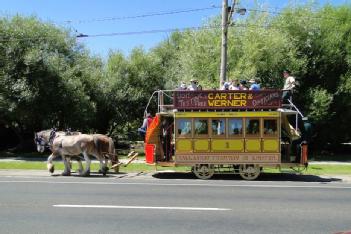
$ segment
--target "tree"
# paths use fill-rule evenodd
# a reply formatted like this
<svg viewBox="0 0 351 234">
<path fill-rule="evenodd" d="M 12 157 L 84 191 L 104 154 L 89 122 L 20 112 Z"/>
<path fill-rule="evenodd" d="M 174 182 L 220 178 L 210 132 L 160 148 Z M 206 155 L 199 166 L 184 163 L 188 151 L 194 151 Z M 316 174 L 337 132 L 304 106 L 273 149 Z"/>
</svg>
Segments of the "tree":
<svg viewBox="0 0 351 234">
<path fill-rule="evenodd" d="M 164 71 L 162 64 L 162 60 L 155 59 L 155 56 L 151 54 L 147 54 L 142 48 L 135 48 L 127 58 L 120 52 L 111 52 L 107 64 L 107 72 L 110 84 L 109 97 L 110 97 L 109 106 L 115 109 L 111 125 L 116 126 L 115 132 L 120 135 L 136 133 L 136 130 L 141 123 L 144 115 L 144 111 L 151 94 L 156 90 L 164 89 L 164 81 L 163 77 Z"/>
<path fill-rule="evenodd" d="M 12 18 L 4 18 L 0 20 L 0 32 L 3 38 L 0 42 L 0 89 L 1 93 L 0 100 L 0 118 L 3 125 L 7 126 L 17 133 L 20 143 L 19 147 L 24 145 L 25 139 L 32 139 L 33 131 L 54 126 L 63 128 L 69 126 L 77 128 L 87 129 L 94 117 L 96 105 L 91 99 L 90 94 L 87 89 L 95 89 L 94 85 L 87 85 L 93 81 L 92 76 L 97 73 L 94 69 L 102 68 L 102 63 L 91 59 L 84 48 L 77 43 L 74 36 L 68 31 L 60 29 L 53 25 L 41 22 L 34 17 L 25 18 L 25 17 L 16 16 Z"/>
</svg>

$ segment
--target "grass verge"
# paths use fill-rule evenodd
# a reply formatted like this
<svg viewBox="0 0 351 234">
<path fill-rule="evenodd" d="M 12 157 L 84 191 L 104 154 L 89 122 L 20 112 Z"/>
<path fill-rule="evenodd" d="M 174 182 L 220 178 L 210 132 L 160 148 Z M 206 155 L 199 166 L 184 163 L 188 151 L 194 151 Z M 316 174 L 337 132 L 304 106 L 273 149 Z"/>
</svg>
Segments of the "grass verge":
<svg viewBox="0 0 351 234">
<path fill-rule="evenodd" d="M 41 162 L 19 161 L 6 161 L 4 162 L 0 162 L 0 169 L 5 170 L 15 169 L 22 170 L 47 170 L 46 166 L 46 162 Z M 142 163 L 132 163 L 127 166 L 128 167 L 120 166 L 120 172 L 152 172 L 156 170 L 154 166 L 147 165 Z M 163 170 L 186 171 L 190 171 L 190 167 L 159 167 L 158 165 L 157 170 L 159 171 Z M 55 168 L 57 170 L 63 170 L 64 166 L 62 162 L 54 162 Z M 97 163 L 92 163 L 91 166 L 91 171 L 95 171 L 99 170 L 99 164 Z M 72 165 L 72 169 L 73 171 L 78 169 L 78 165 L 74 162 Z M 83 163 L 83 166 L 85 166 L 85 163 Z"/>
</svg>

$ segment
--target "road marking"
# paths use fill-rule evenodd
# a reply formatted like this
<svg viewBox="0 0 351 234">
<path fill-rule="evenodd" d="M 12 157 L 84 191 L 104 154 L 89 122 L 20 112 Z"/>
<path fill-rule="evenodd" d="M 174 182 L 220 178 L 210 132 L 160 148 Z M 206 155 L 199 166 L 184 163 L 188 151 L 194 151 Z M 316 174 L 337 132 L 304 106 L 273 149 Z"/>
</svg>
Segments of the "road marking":
<svg viewBox="0 0 351 234">
<path fill-rule="evenodd" d="M 208 208 L 198 207 L 163 207 L 143 206 L 126 206 L 106 205 L 78 205 L 60 204 L 56 204 L 58 205 L 53 205 L 53 207 L 64 208 L 93 208 L 112 209 L 146 209 L 165 210 L 182 210 L 201 211 L 228 211 L 232 209 L 222 208 L 214 208 L 206 207 Z"/>
<path fill-rule="evenodd" d="M 308 182 L 308 185 L 285 185 L 263 184 L 214 184 L 209 181 L 202 183 L 204 184 L 196 183 L 162 183 L 140 182 L 107 182 L 85 181 L 53 181 L 31 180 L 23 180 L 19 181 L 5 180 L 0 181 L 0 183 L 31 183 L 54 184 L 76 184 L 99 185 L 135 185 L 158 186 L 178 186 L 201 187 L 241 187 L 264 188 L 310 188 L 333 189 L 351 189 L 351 186 L 341 186 L 319 185 L 315 185 L 321 182 Z M 252 183 L 251 181 L 246 183 Z M 310 183 L 316 183 L 314 185 Z"/>
</svg>

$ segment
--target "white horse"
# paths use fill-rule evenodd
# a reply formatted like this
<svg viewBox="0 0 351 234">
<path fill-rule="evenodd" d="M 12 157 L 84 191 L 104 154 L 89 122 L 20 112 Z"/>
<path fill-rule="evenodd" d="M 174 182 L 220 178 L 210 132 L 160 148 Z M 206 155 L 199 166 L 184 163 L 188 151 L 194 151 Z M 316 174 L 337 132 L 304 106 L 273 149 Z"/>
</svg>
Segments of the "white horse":
<svg viewBox="0 0 351 234">
<path fill-rule="evenodd" d="M 64 173 L 63 171 L 62 175 L 70 175 L 71 171 L 70 164 L 67 158 L 73 155 L 78 155 L 81 153 L 83 154 L 86 161 L 86 170 L 81 174 L 84 176 L 88 176 L 90 173 L 90 160 L 89 155 L 95 156 L 100 162 L 100 170 L 104 176 L 108 172 L 107 161 L 104 155 L 107 155 L 109 159 L 111 159 L 112 164 L 116 164 L 117 162 L 113 140 L 109 137 L 101 134 L 97 134 L 89 135 L 85 134 L 71 135 L 56 134 L 51 131 L 49 139 L 42 137 L 41 132 L 35 134 L 35 142 L 36 142 L 38 151 L 42 152 L 45 148 L 45 145 L 49 145 L 52 152 L 52 154 L 48 157 L 47 166 L 51 174 L 54 170 L 54 166 L 52 162 L 58 155 L 61 155 L 65 166 Z"/>
<path fill-rule="evenodd" d="M 69 135 L 78 135 L 83 133 L 76 131 L 70 132 L 72 131 L 66 132 L 62 131 L 58 131 L 51 129 L 48 130 L 45 130 L 38 132 L 35 133 L 34 141 L 37 147 L 37 151 L 41 153 L 43 153 L 45 150 L 47 148 L 51 150 L 51 145 L 55 137 Z M 76 156 L 67 157 L 67 159 L 70 163 L 71 159 L 76 159 L 78 163 L 78 174 L 82 175 L 83 171 L 83 168 L 80 156 L 76 155 Z M 49 171 L 52 173 L 54 172 L 54 166 L 52 166 Z M 55 155 L 52 159 L 53 160 L 58 156 L 60 155 L 56 154 Z"/>
</svg>

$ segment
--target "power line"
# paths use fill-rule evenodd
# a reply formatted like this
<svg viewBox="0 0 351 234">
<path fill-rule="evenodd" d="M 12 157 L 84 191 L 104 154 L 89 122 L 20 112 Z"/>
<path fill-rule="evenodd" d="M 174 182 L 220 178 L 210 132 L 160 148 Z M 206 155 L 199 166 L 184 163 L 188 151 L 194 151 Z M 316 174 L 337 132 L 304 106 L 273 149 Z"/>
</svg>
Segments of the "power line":
<svg viewBox="0 0 351 234">
<path fill-rule="evenodd" d="M 150 30 L 122 32 L 103 33 L 99 34 L 82 34 L 74 35 L 78 38 L 106 37 L 119 36 L 137 35 L 146 34 L 165 33 L 179 31 L 183 31 L 190 30 L 194 31 L 204 29 L 213 29 L 220 28 L 222 25 L 214 25 L 210 26 L 195 26 L 179 28 L 158 29 Z M 57 36 L 50 36 L 52 35 L 44 36 L 31 37 L 17 38 L 1 38 L 0 34 L 0 42 L 21 41 L 37 40 L 54 38 Z M 249 27 L 274 28 L 280 28 L 282 27 L 263 24 L 260 25 L 256 24 L 234 24 L 229 27 Z M 300 18 L 305 19 L 310 19 L 308 18 L 317 19 L 338 20 L 340 19 L 329 17 L 324 17 L 312 16 L 310 15 L 305 17 L 303 16 Z M 249 11 L 266 12 L 266 13 L 283 14 L 280 12 L 276 12 L 254 9 L 246 9 Z M 176 15 L 175 11 L 172 12 Z M 200 9 L 205 9 L 204 7 Z M 196 9 L 191 9 L 194 10 Z M 186 10 L 189 11 L 191 10 Z"/>
<path fill-rule="evenodd" d="M 150 30 L 135 31 L 121 32 L 104 33 L 98 34 L 79 34 L 75 36 L 78 38 L 84 38 L 103 37 L 124 36 L 137 35 L 148 34 L 165 33 L 174 32 L 181 31 L 179 32 L 188 31 L 197 31 L 201 30 L 220 29 L 221 25 L 219 23 L 218 25 L 204 26 L 194 26 L 179 28 L 158 29 Z M 233 25 L 229 25 L 229 27 L 235 27 L 250 28 L 254 27 L 259 28 L 283 28 L 283 26 L 272 25 L 264 24 L 237 23 Z M 56 36 L 40 36 L 36 37 L 15 38 L 1 39 L 0 38 L 0 42 L 22 41 L 26 41 L 44 39 L 56 38 Z"/>
<path fill-rule="evenodd" d="M 183 13 L 187 13 L 203 11 L 217 9 L 221 7 L 217 6 L 214 5 L 210 7 L 200 8 L 190 9 L 176 10 L 160 12 L 151 13 L 138 15 L 131 16 L 111 17 L 93 19 L 79 20 L 68 20 L 61 22 L 64 23 L 69 23 L 67 24 L 76 23 L 80 24 L 87 23 L 96 22 L 111 21 L 115 21 L 131 19 L 143 18 L 150 17 L 168 15 L 178 14 Z"/>
<path fill-rule="evenodd" d="M 222 27 L 219 25 L 215 25 L 217 26 L 203 26 L 195 27 L 197 26 L 192 27 L 176 28 L 163 29 L 147 30 L 140 31 L 122 32 L 106 33 L 102 34 L 82 35 L 76 37 L 99 37 L 118 36 L 135 35 L 142 34 L 146 34 L 163 33 L 170 32 L 183 31 L 192 30 L 194 31 L 204 29 L 211 29 L 218 28 Z"/>
<path fill-rule="evenodd" d="M 175 10 L 162 12 L 158 12 L 146 14 L 136 15 L 132 16 L 110 17 L 93 19 L 81 20 L 70 20 L 62 21 L 61 23 L 71 24 L 74 23 L 82 24 L 85 23 L 102 22 L 109 21 L 120 21 L 130 19 L 134 19 L 150 17 L 167 15 L 171 15 L 184 13 L 188 13 L 201 11 L 217 9 L 221 8 L 221 6 L 218 6 L 214 5 L 210 7 L 201 8 L 189 9 L 179 10 Z M 285 9 L 283 8 L 279 8 L 281 11 L 264 10 L 251 8 L 245 8 L 248 12 L 253 12 L 266 13 L 274 15 L 280 15 L 284 13 L 285 12 L 281 12 Z M 309 15 L 301 18 L 313 18 L 320 19 L 335 20 L 339 20 L 336 18 L 331 17 L 327 17 L 313 16 Z M 232 10 L 237 10 L 244 9 L 244 8 L 236 8 Z"/>
</svg>

